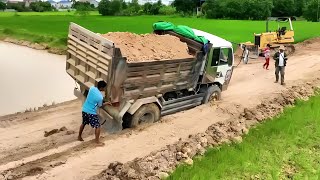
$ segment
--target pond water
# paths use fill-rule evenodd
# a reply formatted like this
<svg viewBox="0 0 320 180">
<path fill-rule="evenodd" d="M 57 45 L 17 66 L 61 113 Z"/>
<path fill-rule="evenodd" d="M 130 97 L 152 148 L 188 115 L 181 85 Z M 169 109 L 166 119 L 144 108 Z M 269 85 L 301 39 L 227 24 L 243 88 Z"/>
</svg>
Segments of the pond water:
<svg viewBox="0 0 320 180">
<path fill-rule="evenodd" d="M 73 89 L 75 86 L 75 81 L 65 72 L 65 56 L 50 54 L 42 50 L 36 50 L 26 47 L 4 42 L 0 42 L 0 116 L 17 112 L 24 111 L 29 108 L 40 107 L 45 104 L 50 105 L 54 102 L 57 103 L 75 99 L 73 93 Z"/>
</svg>

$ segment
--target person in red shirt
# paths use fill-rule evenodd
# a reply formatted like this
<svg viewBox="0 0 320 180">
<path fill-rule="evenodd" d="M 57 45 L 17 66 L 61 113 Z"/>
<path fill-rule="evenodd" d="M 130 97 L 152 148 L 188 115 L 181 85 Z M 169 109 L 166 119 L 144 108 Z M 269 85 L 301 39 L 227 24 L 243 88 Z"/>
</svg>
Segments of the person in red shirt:
<svg viewBox="0 0 320 180">
<path fill-rule="evenodd" d="M 267 44 L 267 47 L 264 49 L 265 63 L 263 66 L 263 68 L 268 69 L 266 70 L 270 70 L 267 68 L 269 67 L 270 57 L 270 46 L 271 48 L 270 44 Z"/>
</svg>

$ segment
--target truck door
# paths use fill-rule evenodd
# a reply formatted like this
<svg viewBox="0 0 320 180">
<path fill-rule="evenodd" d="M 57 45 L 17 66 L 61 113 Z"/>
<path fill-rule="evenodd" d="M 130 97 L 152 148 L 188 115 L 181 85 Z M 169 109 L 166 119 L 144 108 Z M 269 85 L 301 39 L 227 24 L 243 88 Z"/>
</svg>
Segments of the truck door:
<svg viewBox="0 0 320 180">
<path fill-rule="evenodd" d="M 214 82 L 217 75 L 217 70 L 219 63 L 220 52 L 220 48 L 211 48 L 207 61 L 206 72 L 205 74 L 206 78 L 206 82 Z"/>
<path fill-rule="evenodd" d="M 231 79 L 232 74 L 233 70 L 233 53 L 232 48 L 220 48 L 219 63 L 218 67 L 217 68 L 217 73 L 216 79 L 215 81 L 220 83 L 222 86 L 222 90 L 226 90 L 228 86 Z"/>
</svg>

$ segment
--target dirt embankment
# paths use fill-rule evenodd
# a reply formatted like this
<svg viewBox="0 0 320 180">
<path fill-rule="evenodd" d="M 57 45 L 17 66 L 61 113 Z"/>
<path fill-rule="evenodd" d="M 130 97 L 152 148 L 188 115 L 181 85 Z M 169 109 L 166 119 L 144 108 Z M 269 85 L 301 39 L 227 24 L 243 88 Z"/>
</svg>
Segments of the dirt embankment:
<svg viewBox="0 0 320 180">
<path fill-rule="evenodd" d="M 112 32 L 102 35 L 102 36 L 114 42 L 116 47 L 120 48 L 122 53 L 127 59 L 130 62 L 135 62 L 155 60 L 178 59 L 191 58 L 194 56 L 189 55 L 188 51 L 188 47 L 186 43 L 181 42 L 179 38 L 169 35 L 164 35 L 148 34 L 140 35 L 132 33 L 126 32 Z"/>
<path fill-rule="evenodd" d="M 214 146 L 224 142 L 236 141 L 241 142 L 241 135 L 248 132 L 249 128 L 259 122 L 282 111 L 284 106 L 292 104 L 297 97 L 306 97 L 312 94 L 312 89 L 320 81 L 314 78 L 320 75 L 320 40 L 313 40 L 308 44 L 300 44 L 295 54 L 289 58 L 286 70 L 286 80 L 287 86 L 282 86 L 274 83 L 274 68 L 271 63 L 269 71 L 262 69 L 263 59 L 253 60 L 246 65 L 240 64 L 235 70 L 228 90 L 223 92 L 221 101 L 212 105 L 203 105 L 190 110 L 163 117 L 161 122 L 136 129 L 129 129 L 115 135 L 103 134 L 102 141 L 106 143 L 105 147 L 95 148 L 91 142 L 94 137 L 92 128 L 87 127 L 84 138 L 86 142 L 82 143 L 76 140 L 78 129 L 81 122 L 81 103 L 76 101 L 35 112 L 23 113 L 0 118 L 4 126 L 0 126 L 0 177 L 46 180 L 65 179 L 86 179 L 105 171 L 97 177 L 104 179 L 127 179 L 142 178 L 159 179 L 159 176 L 165 176 L 179 164 L 184 162 L 192 164 L 192 157 L 196 154 L 203 154 L 205 147 Z M 65 131 L 60 131 L 44 138 L 44 132 L 65 127 L 70 131 L 74 131 L 75 134 L 69 134 Z"/>
<path fill-rule="evenodd" d="M 46 44 L 42 43 L 34 43 L 27 41 L 23 40 L 19 40 L 10 38 L 5 38 L 1 41 L 12 43 L 17 45 L 24 46 L 34 49 L 39 50 L 47 50 L 49 53 L 61 55 L 65 55 L 66 53 L 66 49 L 59 48 L 55 48 L 51 47 Z"/>
</svg>

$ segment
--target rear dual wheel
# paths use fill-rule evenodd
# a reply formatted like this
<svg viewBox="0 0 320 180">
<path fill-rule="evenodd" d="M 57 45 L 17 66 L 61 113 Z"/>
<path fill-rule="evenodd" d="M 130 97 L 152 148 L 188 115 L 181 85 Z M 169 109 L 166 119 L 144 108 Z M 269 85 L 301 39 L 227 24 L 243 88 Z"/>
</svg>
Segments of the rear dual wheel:
<svg viewBox="0 0 320 180">
<path fill-rule="evenodd" d="M 160 110 L 158 106 L 156 104 L 152 103 L 151 104 L 147 104 L 142 106 L 136 111 L 132 117 L 129 127 L 133 128 L 138 126 L 142 124 L 145 124 L 157 122 L 160 118 Z"/>
</svg>

